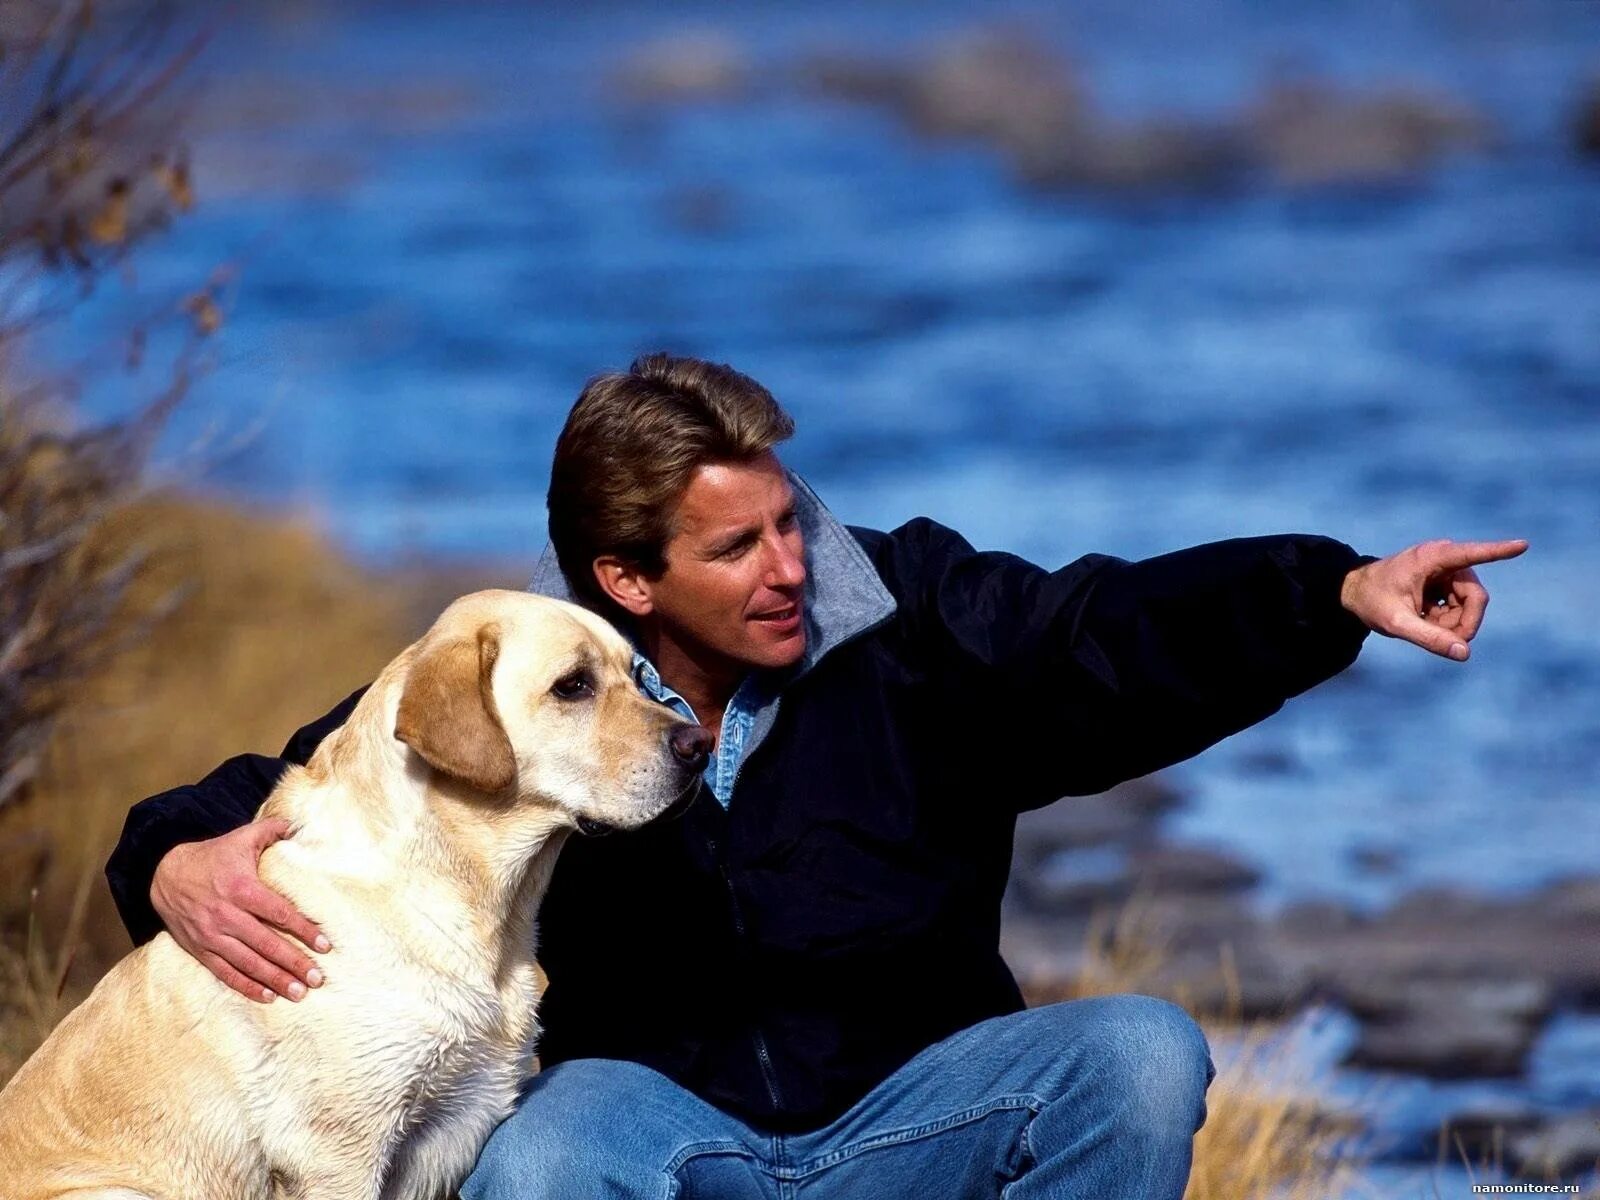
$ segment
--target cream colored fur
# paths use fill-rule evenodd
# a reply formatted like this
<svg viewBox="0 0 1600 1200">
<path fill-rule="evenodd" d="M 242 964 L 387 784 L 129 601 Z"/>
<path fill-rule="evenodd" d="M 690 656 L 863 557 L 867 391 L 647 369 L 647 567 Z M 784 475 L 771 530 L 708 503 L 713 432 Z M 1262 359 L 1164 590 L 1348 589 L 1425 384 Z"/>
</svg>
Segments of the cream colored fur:
<svg viewBox="0 0 1600 1200">
<path fill-rule="evenodd" d="M 260 812 L 290 818 L 298 831 L 262 854 L 261 877 L 322 926 L 334 948 L 318 958 L 327 982 L 301 1002 L 253 1003 L 227 988 L 164 933 L 117 965 L 0 1093 L 0 1195 L 9 1200 L 420 1200 L 449 1194 L 467 1173 L 493 1127 L 507 1115 L 529 1066 L 536 1028 L 535 913 L 563 841 L 580 816 L 617 826 L 635 826 L 662 812 L 695 781 L 666 740 L 678 717 L 640 696 L 631 679 L 631 651 L 608 624 L 574 606 L 522 593 L 495 591 L 464 597 L 383 672 L 345 725 L 327 738 L 306 768 L 291 768 Z M 587 669 L 595 695 L 563 699 L 551 690 Z"/>
</svg>

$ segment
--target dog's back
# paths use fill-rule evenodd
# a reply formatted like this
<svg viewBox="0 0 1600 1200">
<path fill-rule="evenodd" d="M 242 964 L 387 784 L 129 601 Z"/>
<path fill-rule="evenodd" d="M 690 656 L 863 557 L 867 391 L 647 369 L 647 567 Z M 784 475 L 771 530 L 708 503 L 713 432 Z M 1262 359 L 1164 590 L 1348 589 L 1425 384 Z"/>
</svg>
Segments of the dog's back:
<svg viewBox="0 0 1600 1200">
<path fill-rule="evenodd" d="M 70 1013 L 0 1094 L 0 1174 L 8 1200 L 48 1200 L 84 1189 L 130 1188 L 157 1196 L 190 1194 L 198 1167 L 211 1197 L 265 1195 L 266 1180 L 237 1135 L 242 1096 L 230 1093 L 236 1077 L 224 1067 L 228 1049 L 217 1044 L 218 1014 L 247 1005 L 163 934 L 113 967 L 85 1002 Z"/>
</svg>

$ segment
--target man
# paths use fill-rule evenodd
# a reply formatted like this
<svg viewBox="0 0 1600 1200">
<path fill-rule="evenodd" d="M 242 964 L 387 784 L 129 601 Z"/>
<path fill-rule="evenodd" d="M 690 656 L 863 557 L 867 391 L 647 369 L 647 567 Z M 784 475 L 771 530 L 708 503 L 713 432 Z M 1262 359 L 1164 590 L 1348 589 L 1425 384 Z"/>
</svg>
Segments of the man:
<svg viewBox="0 0 1600 1200">
<path fill-rule="evenodd" d="M 611 1197 L 1010 1197 L 1179 1198 L 1212 1071 L 1203 1035 L 1180 1008 L 1142 996 L 1087 1000 L 1026 1011 L 997 948 L 1015 814 L 1067 795 L 1092 793 L 1189 757 L 1348 666 L 1371 628 L 1462 661 L 1488 601 L 1471 566 L 1522 552 L 1526 543 L 1425 544 L 1380 561 L 1327 538 L 1297 535 L 1220 542 L 1133 564 L 1092 554 L 1052 574 L 1007 554 L 975 552 L 958 534 L 922 518 L 887 533 L 845 529 L 772 453 L 793 425 L 764 388 L 728 367 L 656 354 L 586 385 L 558 441 L 549 496 L 552 543 L 533 588 L 590 605 L 635 639 L 640 687 L 718 734 L 706 792 L 680 821 L 567 844 L 541 912 L 543 1072 L 492 1139 L 462 1193 L 467 1200 Z M 135 939 L 166 929 L 228 983 L 256 999 L 302 998 L 322 980 L 313 960 L 274 930 L 321 949 L 320 931 L 255 879 L 259 851 L 288 830 L 252 819 L 283 761 L 244 755 L 204 779 L 136 805 L 107 874 Z M 281 758 L 302 763 L 355 698 L 292 738 Z"/>
</svg>

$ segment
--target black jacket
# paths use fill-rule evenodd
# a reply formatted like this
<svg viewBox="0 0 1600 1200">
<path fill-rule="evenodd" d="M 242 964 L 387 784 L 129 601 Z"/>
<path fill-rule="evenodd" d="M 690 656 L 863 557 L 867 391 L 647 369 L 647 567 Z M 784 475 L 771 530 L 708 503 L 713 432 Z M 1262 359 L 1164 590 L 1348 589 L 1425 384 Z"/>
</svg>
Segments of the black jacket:
<svg viewBox="0 0 1600 1200">
<path fill-rule="evenodd" d="M 682 820 L 566 845 L 540 915 L 540 959 L 551 981 L 541 1004 L 542 1062 L 599 1056 L 645 1063 L 754 1126 L 795 1132 L 833 1119 L 919 1050 L 967 1025 L 1021 1008 L 1019 990 L 998 952 L 1001 900 L 1009 871 L 1015 814 L 1067 795 L 1094 793 L 1184 759 L 1275 712 L 1286 701 L 1354 661 L 1367 630 L 1337 600 L 1343 575 L 1368 558 L 1329 538 L 1294 535 L 1224 541 L 1134 563 L 1092 554 L 1052 574 L 1005 553 L 977 553 L 953 531 L 921 518 L 890 533 L 850 530 L 895 602 L 889 617 L 840 643 L 786 686 L 770 731 L 743 764 L 727 811 L 705 792 Z M 113 893 L 136 941 L 161 929 L 148 895 L 156 862 L 176 843 L 220 834 L 250 820 L 287 760 L 301 763 L 353 707 L 355 696 L 293 737 L 279 760 L 246 754 L 200 781 L 137 804 L 107 870 Z"/>
</svg>

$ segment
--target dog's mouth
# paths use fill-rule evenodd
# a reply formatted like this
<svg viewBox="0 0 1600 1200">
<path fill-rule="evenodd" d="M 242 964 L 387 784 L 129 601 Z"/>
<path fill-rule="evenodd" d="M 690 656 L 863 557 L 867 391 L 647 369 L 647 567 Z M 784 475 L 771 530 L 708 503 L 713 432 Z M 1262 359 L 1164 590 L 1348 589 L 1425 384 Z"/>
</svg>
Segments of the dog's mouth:
<svg viewBox="0 0 1600 1200">
<path fill-rule="evenodd" d="M 646 823 L 653 824 L 677 820 L 693 805 L 699 795 L 704 783 L 702 776 L 696 775 L 670 805 Z M 601 837 L 617 832 L 623 827 L 580 815 L 576 823 L 579 833 L 589 837 Z"/>
<path fill-rule="evenodd" d="M 675 821 L 683 816 L 698 798 L 704 785 L 703 775 L 696 774 L 680 795 L 665 809 L 652 819 L 652 823 Z"/>
</svg>

